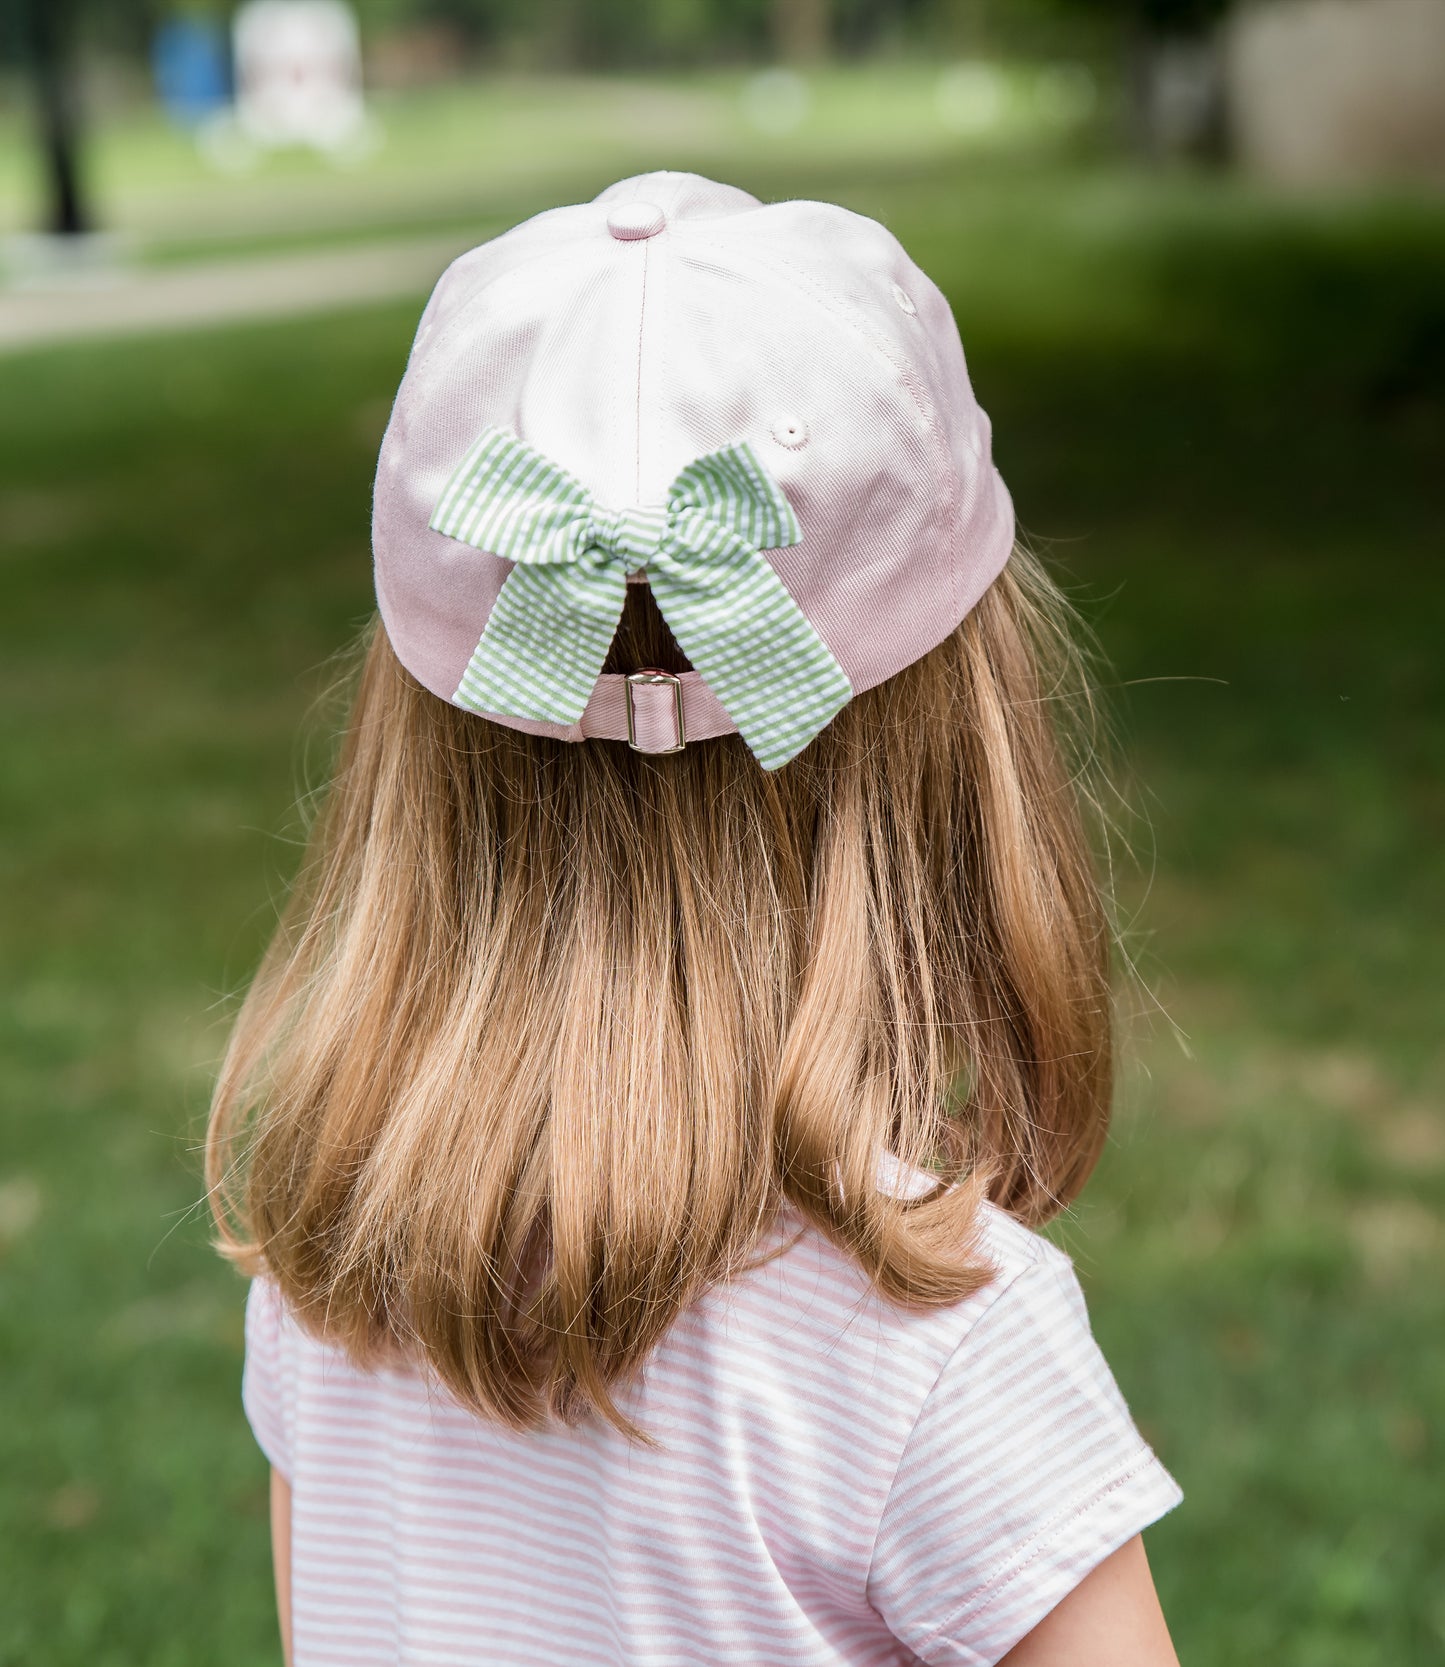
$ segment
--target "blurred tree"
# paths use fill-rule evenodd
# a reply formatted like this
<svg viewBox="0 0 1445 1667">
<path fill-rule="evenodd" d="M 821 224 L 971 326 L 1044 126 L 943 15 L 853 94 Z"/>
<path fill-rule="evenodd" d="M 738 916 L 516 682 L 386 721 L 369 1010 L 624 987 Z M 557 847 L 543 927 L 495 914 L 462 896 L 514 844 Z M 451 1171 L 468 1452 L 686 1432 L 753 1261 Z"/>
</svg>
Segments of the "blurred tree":
<svg viewBox="0 0 1445 1667">
<path fill-rule="evenodd" d="M 599 67 L 756 61 L 773 54 L 795 62 L 819 59 L 833 50 L 864 51 L 899 32 L 907 22 L 938 9 L 941 0 L 542 0 L 353 0 L 367 30 L 404 29 L 412 24 L 445 23 L 483 56 L 562 67 Z"/>
<path fill-rule="evenodd" d="M 84 43 L 101 50 L 115 50 L 143 57 L 149 50 L 155 30 L 166 18 L 178 15 L 228 16 L 233 7 L 216 0 L 68 0 L 76 15 L 78 32 Z"/>
<path fill-rule="evenodd" d="M 560 67 L 599 67 L 707 62 L 711 59 L 757 56 L 766 43 L 768 6 L 774 0 L 548 0 L 540 5 L 534 0 L 361 0 L 362 22 L 385 28 L 417 21 L 447 22 L 483 53 Z"/>
<path fill-rule="evenodd" d="M 75 14 L 73 0 L 21 0 L 21 42 L 33 90 L 46 185 L 48 231 L 60 236 L 75 236 L 93 229 L 81 184 L 79 162 L 79 120 L 73 51 Z"/>
<path fill-rule="evenodd" d="M 1150 154 L 1183 154 L 1206 160 L 1222 160 L 1226 149 L 1227 133 L 1222 64 L 1219 46 L 1220 24 L 1236 0 L 1065 0 L 1066 4 L 1097 14 L 1122 29 L 1125 53 L 1130 135 L 1136 148 Z"/>
<path fill-rule="evenodd" d="M 970 54 L 1004 51 L 1058 53 L 1061 39 L 1098 36 L 1100 29 L 1134 14 L 1182 17 L 1220 7 L 1226 0 L 352 0 L 366 37 L 441 29 L 461 44 L 474 66 L 576 69 L 754 63 L 774 57 L 803 62 L 833 53 L 852 56 L 908 41 L 928 51 L 946 44 Z M 73 12 L 82 49 L 143 62 L 149 58 L 158 27 L 179 15 L 228 24 L 239 0 L 56 0 L 57 8 Z M 18 31 L 3 24 L 39 0 L 0 0 L 0 65 L 19 56 Z"/>
<path fill-rule="evenodd" d="M 831 43 L 831 0 L 772 0 L 772 33 L 778 55 L 789 62 L 812 62 L 825 56 Z"/>
<path fill-rule="evenodd" d="M 1235 0 L 1067 0 L 1070 4 L 1090 8 L 1097 12 L 1122 16 L 1139 26 L 1160 34 L 1197 35 L 1211 28 L 1230 8 Z"/>
<path fill-rule="evenodd" d="M 77 57 L 84 43 L 140 55 L 146 52 L 160 15 L 184 10 L 227 11 L 222 0 L 16 0 L 0 7 L 0 17 L 10 26 L 0 29 L 0 63 L 18 62 L 31 86 L 45 186 L 46 228 L 59 235 L 73 235 L 93 230 L 93 219 L 83 181 L 81 105 Z"/>
</svg>

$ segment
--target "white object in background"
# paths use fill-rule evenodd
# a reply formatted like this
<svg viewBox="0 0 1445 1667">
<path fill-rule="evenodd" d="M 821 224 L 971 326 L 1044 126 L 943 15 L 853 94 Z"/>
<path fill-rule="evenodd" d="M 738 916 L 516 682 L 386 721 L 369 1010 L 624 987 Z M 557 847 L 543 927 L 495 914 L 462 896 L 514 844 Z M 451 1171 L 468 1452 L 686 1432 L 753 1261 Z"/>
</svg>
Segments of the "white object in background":
<svg viewBox="0 0 1445 1667">
<path fill-rule="evenodd" d="M 233 30 L 236 89 L 236 122 L 243 137 L 259 147 L 309 146 L 339 156 L 363 154 L 375 146 L 376 134 L 363 98 L 360 41 L 355 13 L 346 0 L 248 0 L 236 13 Z"/>
</svg>

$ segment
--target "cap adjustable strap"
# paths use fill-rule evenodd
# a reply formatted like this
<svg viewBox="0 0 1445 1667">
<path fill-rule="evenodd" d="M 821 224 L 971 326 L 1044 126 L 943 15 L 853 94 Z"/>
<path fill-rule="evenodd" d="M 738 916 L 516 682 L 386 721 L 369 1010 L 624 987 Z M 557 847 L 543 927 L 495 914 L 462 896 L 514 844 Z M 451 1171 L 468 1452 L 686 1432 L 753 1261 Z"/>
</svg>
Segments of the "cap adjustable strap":
<svg viewBox="0 0 1445 1667">
<path fill-rule="evenodd" d="M 646 750 L 670 750 L 680 742 L 686 744 L 734 732 L 737 726 L 709 686 L 694 670 L 677 674 L 675 694 L 669 684 L 631 684 L 627 675 L 606 672 L 599 677 L 572 739 L 629 740 L 629 705 L 637 741 Z M 651 667 L 642 675 L 651 675 Z"/>
<path fill-rule="evenodd" d="M 626 676 L 625 684 L 628 743 L 635 750 L 651 754 L 665 754 L 681 751 L 687 745 L 681 683 L 678 676 L 653 668 L 646 668 Z"/>
</svg>

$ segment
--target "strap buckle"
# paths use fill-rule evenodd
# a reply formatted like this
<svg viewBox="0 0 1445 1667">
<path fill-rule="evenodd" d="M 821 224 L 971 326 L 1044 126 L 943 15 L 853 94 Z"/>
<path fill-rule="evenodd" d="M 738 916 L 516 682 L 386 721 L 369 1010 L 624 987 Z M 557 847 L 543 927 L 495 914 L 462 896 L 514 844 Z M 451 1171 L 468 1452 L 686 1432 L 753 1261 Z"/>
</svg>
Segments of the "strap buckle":
<svg viewBox="0 0 1445 1667">
<path fill-rule="evenodd" d="M 643 668 L 626 676 L 625 683 L 628 744 L 632 749 L 652 755 L 665 755 L 682 751 L 686 744 L 684 721 L 682 687 L 679 677 L 657 668 Z M 665 739 L 669 727 L 677 739 L 670 745 L 649 744 L 654 739 Z"/>
</svg>

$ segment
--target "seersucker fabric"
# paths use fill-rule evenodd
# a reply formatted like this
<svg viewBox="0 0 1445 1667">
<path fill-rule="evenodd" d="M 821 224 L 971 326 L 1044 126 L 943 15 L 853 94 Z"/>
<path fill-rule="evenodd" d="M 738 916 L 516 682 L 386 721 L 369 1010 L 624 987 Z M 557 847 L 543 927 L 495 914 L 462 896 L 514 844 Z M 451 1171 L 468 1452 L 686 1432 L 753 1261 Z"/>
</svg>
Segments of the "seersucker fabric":
<svg viewBox="0 0 1445 1667">
<path fill-rule="evenodd" d="M 610 510 L 599 504 L 567 471 L 503 429 L 487 428 L 447 483 L 430 524 L 435 531 L 513 562 L 455 694 L 455 705 L 565 724 L 578 723 L 600 676 L 621 616 L 628 579 L 644 577 L 692 668 L 704 675 L 763 767 L 776 769 L 794 757 L 852 696 L 847 677 L 761 553 L 799 543 L 802 535 L 789 504 L 748 442 L 735 443 L 693 461 L 673 480 L 662 507 Z"/>
</svg>

